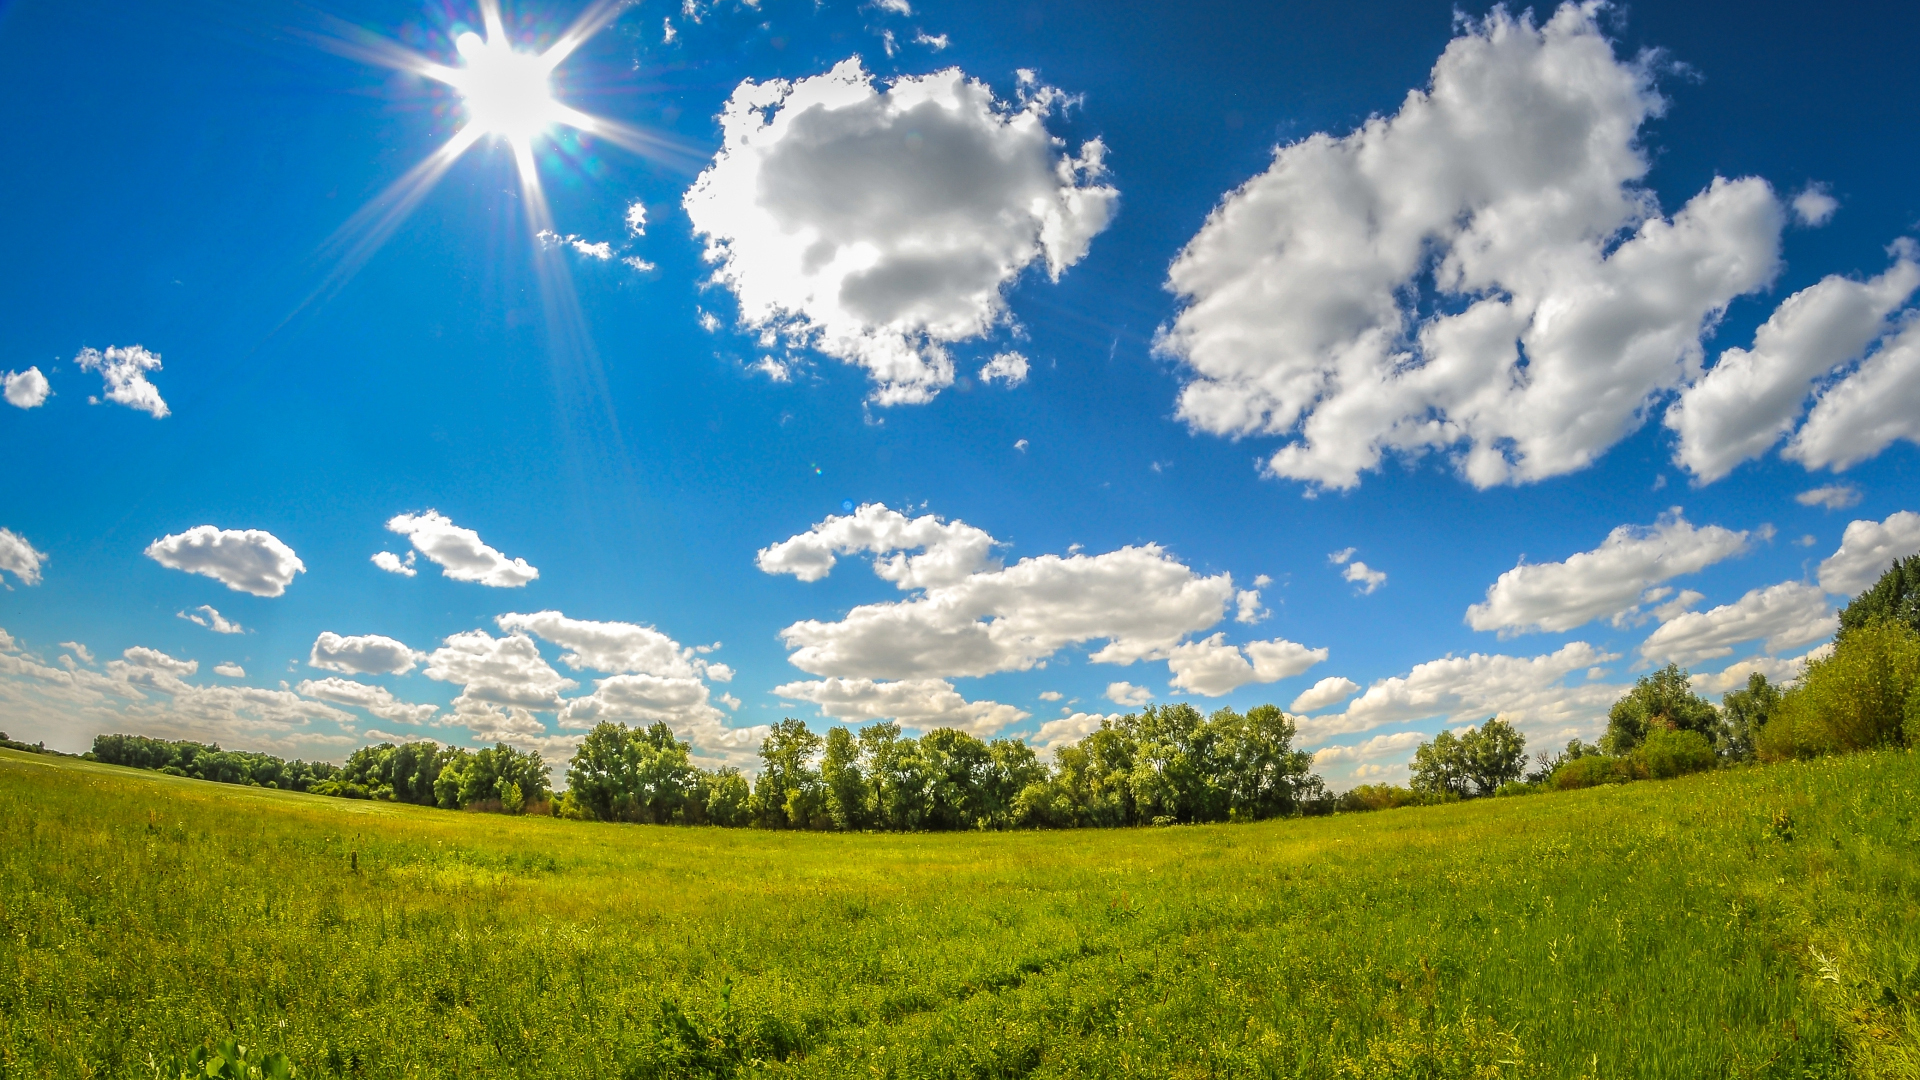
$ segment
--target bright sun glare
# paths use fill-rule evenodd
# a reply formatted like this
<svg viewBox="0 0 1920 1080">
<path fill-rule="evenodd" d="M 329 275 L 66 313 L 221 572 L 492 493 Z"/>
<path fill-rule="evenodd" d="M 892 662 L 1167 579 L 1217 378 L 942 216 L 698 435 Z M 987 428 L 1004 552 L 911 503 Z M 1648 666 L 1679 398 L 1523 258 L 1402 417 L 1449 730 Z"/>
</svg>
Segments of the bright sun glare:
<svg viewBox="0 0 1920 1080">
<path fill-rule="evenodd" d="M 547 55 L 515 51 L 503 36 L 488 40 L 471 31 L 460 34 L 454 43 L 466 66 L 448 70 L 445 79 L 462 95 L 471 123 L 483 133 L 501 135 L 517 143 L 533 139 L 565 116 L 566 111 L 553 96 L 550 79 L 555 64 Z"/>
</svg>

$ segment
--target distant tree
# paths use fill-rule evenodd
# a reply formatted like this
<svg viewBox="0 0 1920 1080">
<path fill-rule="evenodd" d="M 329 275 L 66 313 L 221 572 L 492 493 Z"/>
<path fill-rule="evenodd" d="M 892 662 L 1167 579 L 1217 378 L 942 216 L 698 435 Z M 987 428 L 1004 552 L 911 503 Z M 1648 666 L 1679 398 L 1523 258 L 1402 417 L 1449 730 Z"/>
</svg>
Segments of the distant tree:
<svg viewBox="0 0 1920 1080">
<path fill-rule="evenodd" d="M 451 785 L 458 808 L 498 804 L 504 809 L 509 786 L 517 786 L 522 804 L 545 802 L 552 793 L 548 767 L 537 751 L 519 751 L 504 742 L 472 752 L 457 760 L 459 768 Z M 443 777 L 451 771 L 443 768 Z"/>
<path fill-rule="evenodd" d="M 815 828 L 815 817 L 825 823 L 825 803 L 818 774 L 811 765 L 821 748 L 822 738 L 810 731 L 804 721 L 785 717 L 772 727 L 761 748 L 762 770 L 754 786 L 752 803 L 756 819 L 765 827 Z"/>
<path fill-rule="evenodd" d="M 1578 738 L 1570 739 L 1563 751 L 1556 753 L 1541 752 L 1535 755 L 1536 769 L 1525 777 L 1529 783 L 1543 783 L 1550 779 L 1563 764 L 1586 757 L 1600 756 L 1602 752 L 1597 745 L 1584 743 Z"/>
<path fill-rule="evenodd" d="M 748 825 L 751 821 L 751 788 L 746 780 L 736 768 L 723 767 L 711 776 L 708 782 L 705 806 L 705 817 L 711 824 L 728 827 Z"/>
<path fill-rule="evenodd" d="M 1495 717 L 1468 731 L 1461 737 L 1461 751 L 1466 772 L 1480 795 L 1491 795 L 1503 785 L 1520 779 L 1524 771 L 1525 753 L 1525 738 L 1508 723 Z"/>
<path fill-rule="evenodd" d="M 1321 794 L 1322 784 L 1312 773 L 1313 754 L 1292 748 L 1298 725 L 1278 707 L 1269 704 L 1253 707 L 1244 716 L 1229 709 L 1218 710 L 1208 721 L 1219 731 L 1216 755 L 1227 803 L 1227 816 L 1237 820 L 1258 820 L 1296 813 L 1304 802 Z"/>
<path fill-rule="evenodd" d="M 1046 766 L 1040 762 L 1034 748 L 1023 740 L 1003 738 L 988 743 L 991 765 L 986 779 L 984 796 L 985 814 L 993 828 L 1007 828 L 1022 824 L 1019 802 L 1022 793 L 1036 784 L 1044 787 L 1049 774 Z"/>
<path fill-rule="evenodd" d="M 1849 602 L 1839 615 L 1841 637 L 1869 623 L 1879 620 L 1899 622 L 1920 633 L 1920 552 L 1895 561 L 1876 583 Z"/>
<path fill-rule="evenodd" d="M 1623 755 L 1639 746 L 1653 727 L 1697 732 L 1713 743 L 1721 741 L 1722 733 L 1719 715 L 1712 705 L 1692 690 L 1689 673 L 1675 663 L 1640 678 L 1632 689 L 1611 707 L 1607 730 L 1600 745 L 1608 754 Z"/>
<path fill-rule="evenodd" d="M 825 792 L 827 814 L 836 829 L 853 830 L 865 827 L 868 819 L 870 794 L 860 761 L 860 747 L 853 733 L 845 727 L 837 726 L 828 731 L 825 741 L 820 770 L 821 779 Z"/>
<path fill-rule="evenodd" d="M 942 728 L 929 731 L 916 741 L 927 781 L 928 809 L 925 827 L 938 830 L 971 829 L 987 824 L 986 790 L 993 765 L 992 753 L 983 741 L 963 731 Z"/>
<path fill-rule="evenodd" d="M 1781 691 L 1769 682 L 1763 673 L 1752 672 L 1745 688 L 1729 692 L 1723 697 L 1722 708 L 1728 727 L 1727 755 L 1736 760 L 1745 760 L 1754 756 L 1756 738 L 1778 709 L 1782 700 Z"/>
<path fill-rule="evenodd" d="M 1465 747 L 1460 739 L 1451 732 L 1443 730 L 1430 741 L 1421 743 L 1416 749 L 1412 769 L 1411 787 L 1416 791 L 1434 794 L 1467 795 L 1470 779 L 1469 766 Z"/>
<path fill-rule="evenodd" d="M 685 822 L 698 776 L 690 761 L 690 746 L 678 740 L 668 725 L 658 722 L 643 731 L 635 730 L 622 723 L 601 722 L 586 735 L 570 763 L 567 778 L 574 800 L 598 819 L 651 823 Z M 696 816 L 705 818 L 703 806 Z"/>
</svg>

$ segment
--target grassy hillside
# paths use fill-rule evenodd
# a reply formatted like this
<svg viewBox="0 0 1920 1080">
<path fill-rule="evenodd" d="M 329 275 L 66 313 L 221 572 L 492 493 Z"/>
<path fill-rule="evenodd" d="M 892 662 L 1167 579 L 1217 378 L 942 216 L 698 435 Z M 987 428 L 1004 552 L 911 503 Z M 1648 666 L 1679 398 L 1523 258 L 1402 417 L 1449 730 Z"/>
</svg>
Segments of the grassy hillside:
<svg viewBox="0 0 1920 1080">
<path fill-rule="evenodd" d="M 0 1076 L 147 1076 L 146 1057 L 228 1034 L 287 1053 L 307 1076 L 620 1077 L 779 1074 L 835 1076 L 1913 1076 L 1920 1059 L 1920 755 L 1890 752 L 1571 793 L 1257 825 L 974 835 L 834 835 L 610 825 L 457 813 L 238 788 L 0 750 Z"/>
</svg>

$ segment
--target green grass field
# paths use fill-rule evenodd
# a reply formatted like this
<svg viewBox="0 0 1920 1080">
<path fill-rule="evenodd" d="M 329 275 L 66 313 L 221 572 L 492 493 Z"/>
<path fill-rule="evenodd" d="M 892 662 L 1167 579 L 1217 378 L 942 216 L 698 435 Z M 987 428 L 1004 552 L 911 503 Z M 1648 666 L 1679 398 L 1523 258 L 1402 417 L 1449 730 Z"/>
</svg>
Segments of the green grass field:
<svg viewBox="0 0 1920 1080">
<path fill-rule="evenodd" d="M 1008 834 L 846 835 L 608 825 L 439 811 L 238 788 L 0 750 L 0 1077 L 151 1076 L 145 1060 L 219 1036 L 285 1051 L 306 1076 L 434 1077 L 915 1076 L 1577 1077 L 1914 1076 L 1920 1060 L 1920 756 L 1899 752 L 1713 773 L 1671 782 L 1258 825 Z"/>
</svg>

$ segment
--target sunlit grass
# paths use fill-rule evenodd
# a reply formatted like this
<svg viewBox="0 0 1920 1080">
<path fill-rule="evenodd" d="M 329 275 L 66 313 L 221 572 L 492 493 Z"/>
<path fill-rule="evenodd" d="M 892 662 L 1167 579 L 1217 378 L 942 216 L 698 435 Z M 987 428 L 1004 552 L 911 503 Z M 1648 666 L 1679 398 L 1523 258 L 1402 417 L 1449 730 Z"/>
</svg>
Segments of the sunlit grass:
<svg viewBox="0 0 1920 1080">
<path fill-rule="evenodd" d="M 1920 972 L 1920 758 L 1899 752 L 1578 792 L 1260 825 L 973 835 L 842 835 L 610 825 L 468 814 L 238 788 L 0 751 L 0 1076 L 146 1076 L 146 1056 L 229 1033 L 287 1054 L 310 1075 L 620 1077 L 782 1073 L 858 1076 L 1379 1076 L 1422 1054 L 1443 1075 L 1804 1076 L 1859 1075 L 1911 1075 Z"/>
</svg>

